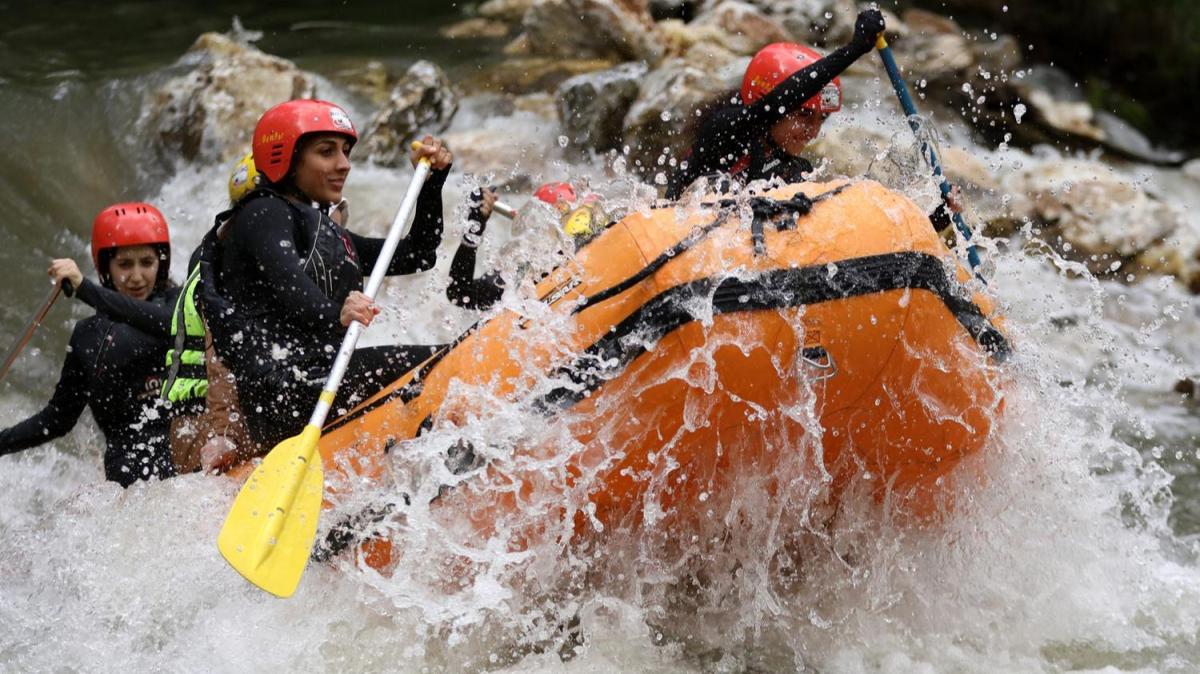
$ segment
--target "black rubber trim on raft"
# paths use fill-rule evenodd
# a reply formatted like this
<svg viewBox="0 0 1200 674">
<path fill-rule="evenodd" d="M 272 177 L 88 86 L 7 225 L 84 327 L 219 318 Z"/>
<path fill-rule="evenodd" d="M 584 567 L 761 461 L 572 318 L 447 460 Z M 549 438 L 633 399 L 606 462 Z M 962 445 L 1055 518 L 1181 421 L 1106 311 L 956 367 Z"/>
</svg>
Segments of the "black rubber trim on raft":
<svg viewBox="0 0 1200 674">
<path fill-rule="evenodd" d="M 559 387 L 535 401 L 535 406 L 547 414 L 570 407 L 584 398 L 646 351 L 646 344 L 656 342 L 696 318 L 688 309 L 689 300 L 710 296 L 714 315 L 801 306 L 902 289 L 925 290 L 937 296 L 972 338 L 998 362 L 1002 362 L 1012 353 L 1008 341 L 991 323 L 965 293 L 963 287 L 951 278 L 941 259 L 924 253 L 900 252 L 839 261 L 833 274 L 827 265 L 771 270 L 749 279 L 729 277 L 720 280 L 707 278 L 671 288 L 649 301 L 580 355 L 571 366 L 560 369 L 555 375 L 570 380 L 571 385 Z"/>
<path fill-rule="evenodd" d="M 739 205 L 736 200 L 722 200 L 717 204 L 722 209 L 716 218 L 708 224 L 694 229 L 681 241 L 665 251 L 632 276 L 604 290 L 583 299 L 573 310 L 574 315 L 584 310 L 624 292 L 652 275 L 672 260 L 698 244 L 710 233 L 724 224 L 733 213 L 733 209 Z M 752 227 L 756 253 L 760 253 L 759 249 L 764 219 L 788 215 L 799 217 L 807 215 L 815 204 L 839 195 L 855 183 L 845 183 L 811 198 L 801 192 L 787 200 L 776 200 L 763 197 L 751 197 L 746 203 L 754 213 Z M 793 229 L 796 225 L 795 221 L 781 221 L 776 223 L 778 229 Z"/>
<path fill-rule="evenodd" d="M 1012 353 L 1008 341 L 983 314 L 949 273 L 942 259 L 925 253 L 899 252 L 838 261 L 834 274 L 827 265 L 770 270 L 748 279 L 732 277 L 702 279 L 671 288 L 650 300 L 580 355 L 572 366 L 558 370 L 555 375 L 567 378 L 572 385 L 557 388 L 534 402 L 547 413 L 576 404 L 644 352 L 646 343 L 657 341 L 695 318 L 686 306 L 689 300 L 711 295 L 713 314 L 721 314 L 795 307 L 901 289 L 927 290 L 937 296 L 966 331 L 996 362 L 1002 362 Z M 395 399 L 406 404 L 421 392 L 421 382 L 450 348 L 428 361 L 412 382 L 335 421 L 325 431 L 335 429 Z M 636 334 L 637 340 L 624 339 Z"/>
</svg>

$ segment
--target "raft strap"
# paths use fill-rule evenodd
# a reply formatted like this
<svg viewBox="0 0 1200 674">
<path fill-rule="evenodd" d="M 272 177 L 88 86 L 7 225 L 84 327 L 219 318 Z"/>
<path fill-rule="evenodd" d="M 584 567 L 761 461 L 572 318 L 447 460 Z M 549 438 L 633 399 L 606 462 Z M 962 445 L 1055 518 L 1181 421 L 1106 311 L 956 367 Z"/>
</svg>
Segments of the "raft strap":
<svg viewBox="0 0 1200 674">
<path fill-rule="evenodd" d="M 637 273 L 611 287 L 585 298 L 575 308 L 571 314 L 577 314 L 589 307 L 622 293 L 652 275 L 677 256 L 689 250 L 702 241 L 710 233 L 724 224 L 737 204 L 736 200 L 726 199 L 716 203 L 722 210 L 714 220 L 708 224 L 693 230 L 688 236 L 657 257 Z M 759 212 L 774 217 L 786 213 L 804 215 L 811 211 L 812 206 L 816 203 L 839 194 L 853 183 L 845 183 L 813 198 L 803 195 L 803 199 L 792 198 L 785 200 L 775 200 L 763 197 L 755 197 L 750 200 L 750 206 L 755 214 L 754 223 L 759 223 Z"/>
</svg>

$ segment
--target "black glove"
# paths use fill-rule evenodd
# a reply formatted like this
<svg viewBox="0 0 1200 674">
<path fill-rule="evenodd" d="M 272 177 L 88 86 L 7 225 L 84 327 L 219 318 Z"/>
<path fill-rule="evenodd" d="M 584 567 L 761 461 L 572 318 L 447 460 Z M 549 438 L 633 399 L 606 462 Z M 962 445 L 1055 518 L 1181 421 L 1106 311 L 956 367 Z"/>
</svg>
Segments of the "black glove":
<svg viewBox="0 0 1200 674">
<path fill-rule="evenodd" d="M 882 13 L 876 9 L 867 9 L 860 12 L 857 18 L 853 37 L 851 43 L 859 47 L 864 53 L 873 48 L 880 33 L 884 32 L 886 25 Z"/>
</svg>

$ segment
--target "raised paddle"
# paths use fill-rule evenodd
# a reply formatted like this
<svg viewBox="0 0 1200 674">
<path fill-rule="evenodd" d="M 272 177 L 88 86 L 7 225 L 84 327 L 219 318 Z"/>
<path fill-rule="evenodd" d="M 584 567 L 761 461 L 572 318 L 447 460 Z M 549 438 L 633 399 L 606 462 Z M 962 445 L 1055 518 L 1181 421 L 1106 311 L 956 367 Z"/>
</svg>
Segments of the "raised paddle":
<svg viewBox="0 0 1200 674">
<path fill-rule="evenodd" d="M 69 281 L 65 281 L 61 283 L 55 283 L 46 299 L 29 322 L 21 335 L 9 350 L 0 368 L 0 381 L 2 381 L 23 349 L 31 339 L 34 333 L 44 320 L 49 311 L 66 286 L 68 296 L 72 294 L 73 290 Z"/>
<path fill-rule="evenodd" d="M 217 541 L 219 550 L 228 563 L 251 583 L 279 597 L 289 597 L 294 593 L 311 553 L 323 499 L 324 483 L 318 444 L 322 428 L 360 336 L 366 326 L 354 320 L 347 331 L 313 413 L 300 435 L 282 441 L 268 454 L 243 486 L 228 514 Z M 420 191 L 430 171 L 429 159 L 423 158 L 418 162 L 413 179 L 393 222 L 365 289 L 366 297 L 374 299 L 401 238 L 401 233 L 413 211 Z"/>
<path fill-rule="evenodd" d="M 935 178 L 940 181 L 939 188 L 944 198 L 951 193 L 951 185 L 945 176 L 934 148 L 920 134 L 920 119 L 905 82 L 901 75 L 891 50 L 883 34 L 879 34 L 876 46 L 910 127 L 921 141 L 921 151 L 933 172 Z M 966 241 L 970 241 L 973 233 L 959 213 L 952 213 L 952 219 L 957 229 Z M 979 257 L 975 244 L 970 244 L 967 251 L 968 259 L 972 269 L 978 277 Z"/>
</svg>

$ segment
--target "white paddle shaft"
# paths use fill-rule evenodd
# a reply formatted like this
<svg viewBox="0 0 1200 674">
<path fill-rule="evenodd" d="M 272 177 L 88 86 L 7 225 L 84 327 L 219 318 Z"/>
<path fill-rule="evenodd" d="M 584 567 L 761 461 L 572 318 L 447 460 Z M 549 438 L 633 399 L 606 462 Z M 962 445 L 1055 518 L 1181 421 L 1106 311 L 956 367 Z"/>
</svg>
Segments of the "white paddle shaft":
<svg viewBox="0 0 1200 674">
<path fill-rule="evenodd" d="M 381 252 L 372 269 L 364 294 L 373 301 L 383 281 L 392 258 L 401 239 L 402 232 L 414 209 L 420 192 L 430 172 L 429 160 L 421 159 L 418 164 L 403 201 L 393 220 Z M 358 321 L 353 321 L 347 331 L 317 404 L 308 423 L 318 428 L 322 427 L 344 376 L 358 340 L 366 326 Z"/>
</svg>

